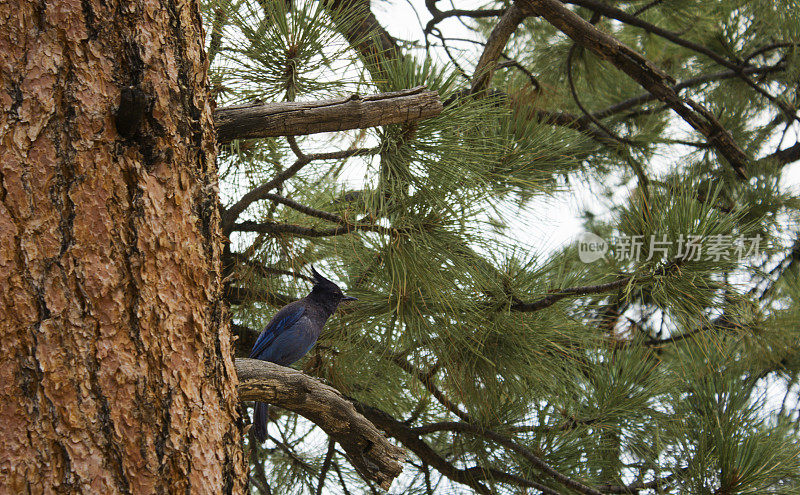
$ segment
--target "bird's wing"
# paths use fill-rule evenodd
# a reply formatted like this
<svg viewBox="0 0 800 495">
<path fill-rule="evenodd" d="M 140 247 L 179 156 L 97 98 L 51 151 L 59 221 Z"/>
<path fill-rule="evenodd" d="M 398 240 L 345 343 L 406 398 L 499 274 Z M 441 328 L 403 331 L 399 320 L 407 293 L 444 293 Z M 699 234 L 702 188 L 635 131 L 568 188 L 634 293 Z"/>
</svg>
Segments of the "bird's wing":
<svg viewBox="0 0 800 495">
<path fill-rule="evenodd" d="M 258 359 L 258 357 L 275 339 L 279 335 L 296 323 L 305 312 L 305 307 L 301 305 L 289 305 L 278 312 L 263 330 L 257 339 L 248 357 Z"/>
</svg>

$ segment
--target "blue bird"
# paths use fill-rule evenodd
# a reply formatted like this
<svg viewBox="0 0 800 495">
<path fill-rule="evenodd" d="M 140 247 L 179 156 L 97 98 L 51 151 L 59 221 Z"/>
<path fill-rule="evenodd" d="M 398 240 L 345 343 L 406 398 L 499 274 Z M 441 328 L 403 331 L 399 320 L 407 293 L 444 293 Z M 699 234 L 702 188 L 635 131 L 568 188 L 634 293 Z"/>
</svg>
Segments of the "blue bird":
<svg viewBox="0 0 800 495">
<path fill-rule="evenodd" d="M 302 358 L 315 344 L 326 321 L 333 314 L 340 302 L 358 299 L 344 295 L 338 286 L 318 273 L 312 265 L 312 271 L 314 284 L 309 295 L 291 303 L 280 309 L 261 332 L 254 345 L 249 357 L 275 363 L 282 366 L 288 366 Z M 266 438 L 266 428 L 268 404 L 258 402 L 255 406 L 253 422 L 254 433 L 257 440 L 262 443 Z"/>
</svg>

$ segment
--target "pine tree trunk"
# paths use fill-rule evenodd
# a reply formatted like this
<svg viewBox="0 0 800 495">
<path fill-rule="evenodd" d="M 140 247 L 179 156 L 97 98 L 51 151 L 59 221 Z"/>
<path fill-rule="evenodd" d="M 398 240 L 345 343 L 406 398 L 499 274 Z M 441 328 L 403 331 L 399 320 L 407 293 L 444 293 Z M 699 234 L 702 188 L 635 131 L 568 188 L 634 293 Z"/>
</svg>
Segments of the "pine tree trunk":
<svg viewBox="0 0 800 495">
<path fill-rule="evenodd" d="M 236 407 L 236 379 L 231 355 L 229 330 L 220 301 L 219 241 L 214 134 L 205 84 L 206 66 L 198 6 L 194 1 L 13 0 L 0 5 L 0 335 L 0 493 L 242 493 L 246 479 Z"/>
</svg>

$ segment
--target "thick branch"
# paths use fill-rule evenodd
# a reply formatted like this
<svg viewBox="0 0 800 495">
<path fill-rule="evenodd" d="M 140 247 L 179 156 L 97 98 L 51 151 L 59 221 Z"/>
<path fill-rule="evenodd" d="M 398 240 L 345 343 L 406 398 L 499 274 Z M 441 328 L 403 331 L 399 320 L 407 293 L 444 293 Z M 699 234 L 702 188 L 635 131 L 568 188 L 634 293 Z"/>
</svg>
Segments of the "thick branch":
<svg viewBox="0 0 800 495">
<path fill-rule="evenodd" d="M 758 161 L 759 165 L 769 164 L 773 164 L 777 166 L 783 166 L 794 162 L 800 160 L 800 142 L 797 142 L 792 146 L 775 152 L 762 158 Z"/>
<path fill-rule="evenodd" d="M 722 127 L 713 114 L 689 98 L 682 98 L 672 89 L 673 79 L 642 56 L 612 36 L 599 30 L 588 22 L 567 8 L 558 0 L 518 0 L 583 46 L 591 50 L 603 59 L 609 61 L 662 101 L 668 105 L 696 130 L 706 137 L 708 141 L 728 162 L 740 178 L 746 178 L 745 168 L 749 160 L 727 130 Z"/>
<path fill-rule="evenodd" d="M 437 93 L 420 86 L 408 90 L 365 96 L 355 94 L 350 97 L 310 102 L 280 102 L 264 104 L 251 104 L 219 108 L 214 112 L 219 143 L 226 143 L 236 139 L 248 139 L 281 136 L 291 136 L 363 128 L 421 120 L 438 115 L 442 110 L 442 104 Z"/>
<path fill-rule="evenodd" d="M 638 18 L 636 15 L 630 14 L 624 11 L 596 0 L 566 0 L 566 3 L 577 5 L 594 11 L 606 17 L 612 18 L 633 26 L 637 27 L 668 40 L 676 44 L 705 55 L 719 64 L 734 70 L 740 69 L 739 65 L 729 60 L 706 47 L 683 38 L 677 33 L 672 32 Z"/>
<path fill-rule="evenodd" d="M 520 24 L 529 14 L 530 10 L 526 8 L 524 4 L 514 3 L 505 11 L 498 23 L 489 35 L 486 45 L 475 69 L 472 82 L 471 93 L 476 94 L 486 90 L 496 67 L 497 61 L 505 48 L 511 36 Z"/>
<path fill-rule="evenodd" d="M 349 43 L 359 54 L 372 76 L 373 81 L 377 82 L 386 80 L 387 69 L 386 65 L 389 60 L 402 58 L 403 54 L 398 45 L 398 41 L 380 24 L 371 10 L 370 0 L 333 0 L 325 3 L 332 18 L 338 29 Z"/>
<path fill-rule="evenodd" d="M 345 450 L 352 464 L 365 479 L 375 481 L 384 489 L 388 490 L 393 480 L 400 474 L 406 455 L 404 449 L 391 444 L 377 428 L 354 408 L 353 404 L 346 399 L 335 389 L 299 371 L 260 360 L 236 358 L 235 365 L 239 379 L 238 392 L 240 401 L 264 401 L 295 412 L 315 423 Z"/>
</svg>

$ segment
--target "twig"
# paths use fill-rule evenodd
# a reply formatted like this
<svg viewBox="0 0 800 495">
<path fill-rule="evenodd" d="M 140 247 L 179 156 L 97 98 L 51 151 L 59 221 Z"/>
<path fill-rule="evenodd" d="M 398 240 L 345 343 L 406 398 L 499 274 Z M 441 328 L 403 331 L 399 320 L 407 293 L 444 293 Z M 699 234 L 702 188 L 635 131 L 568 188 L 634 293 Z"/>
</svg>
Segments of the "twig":
<svg viewBox="0 0 800 495">
<path fill-rule="evenodd" d="M 319 476 L 319 480 L 316 492 L 316 495 L 321 495 L 325 483 L 327 472 L 329 471 L 335 448 L 336 442 L 330 439 L 329 441 L 328 449 L 321 468 Z"/>
<path fill-rule="evenodd" d="M 512 304 L 511 309 L 516 311 L 525 312 L 534 312 L 546 308 L 567 297 L 594 294 L 606 292 L 623 287 L 629 283 L 632 278 L 627 276 L 614 281 L 602 284 L 562 289 L 529 303 L 522 303 Z"/>
<path fill-rule="evenodd" d="M 368 155 L 377 153 L 381 150 L 374 148 L 356 148 L 334 152 L 309 154 L 297 159 L 292 166 L 275 175 L 271 180 L 255 188 L 244 195 L 233 205 L 222 213 L 221 217 L 221 221 L 223 232 L 226 235 L 230 233 L 233 224 L 241 213 L 251 204 L 263 198 L 266 193 L 280 186 L 284 182 L 299 172 L 299 170 L 313 161 L 322 160 L 342 159 L 351 157 Z"/>
<path fill-rule="evenodd" d="M 442 406 L 463 420 L 469 423 L 471 419 L 467 413 L 463 411 L 455 404 L 446 397 L 442 391 L 438 389 L 432 381 L 430 376 L 418 369 L 401 356 L 396 354 L 393 354 L 386 357 L 406 372 L 415 377 Z"/>
<path fill-rule="evenodd" d="M 510 439 L 491 430 L 476 425 L 465 423 L 452 423 L 450 426 L 450 431 L 457 431 L 473 433 L 491 440 L 521 455 L 539 470 L 547 474 L 560 483 L 586 495 L 603 495 L 600 491 L 577 481 L 563 474 L 556 470 L 526 447 Z M 418 429 L 411 430 L 416 433 Z"/>
<path fill-rule="evenodd" d="M 479 18 L 498 17 L 503 15 L 507 9 L 482 9 L 472 10 L 454 9 L 446 11 L 441 11 L 436 9 L 430 12 L 433 17 L 426 25 L 423 32 L 427 35 L 431 33 L 437 23 L 451 17 L 466 17 L 475 19 Z"/>
<path fill-rule="evenodd" d="M 481 482 L 479 478 L 472 473 L 457 468 L 442 457 L 408 427 L 388 414 L 381 410 L 354 400 L 355 407 L 371 421 L 388 434 L 398 440 L 424 462 L 430 465 L 452 481 L 469 486 L 477 493 L 484 495 L 494 495 L 493 491 Z"/>
<path fill-rule="evenodd" d="M 283 442 L 275 438 L 271 435 L 267 434 L 267 438 L 268 438 L 281 450 L 290 458 L 292 462 L 300 466 L 304 470 L 309 473 L 314 473 L 315 471 L 313 467 L 303 460 L 287 445 Z"/>
<path fill-rule="evenodd" d="M 478 466 L 475 466 L 464 470 L 466 472 L 472 474 L 481 479 L 492 479 L 504 483 L 514 484 L 520 486 L 533 488 L 546 495 L 562 495 L 562 494 L 546 486 L 534 481 L 525 478 L 521 476 L 501 471 L 495 468 Z"/>
</svg>

